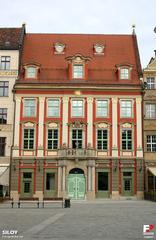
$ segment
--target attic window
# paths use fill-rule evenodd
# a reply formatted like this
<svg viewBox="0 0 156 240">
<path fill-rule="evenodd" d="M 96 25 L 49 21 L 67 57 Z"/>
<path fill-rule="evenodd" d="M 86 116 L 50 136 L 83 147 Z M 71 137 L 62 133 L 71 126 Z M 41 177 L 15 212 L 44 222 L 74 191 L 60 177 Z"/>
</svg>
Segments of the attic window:
<svg viewBox="0 0 156 240">
<path fill-rule="evenodd" d="M 69 79 L 87 79 L 88 69 L 88 67 L 87 62 L 92 58 L 83 56 L 81 54 L 77 54 L 73 56 L 70 56 L 66 58 L 69 63 Z"/>
<path fill-rule="evenodd" d="M 36 67 L 30 66 L 32 67 L 27 67 L 26 72 L 26 78 L 36 78 L 37 74 L 37 70 Z"/>
<path fill-rule="evenodd" d="M 116 65 L 116 67 L 118 71 L 118 79 L 121 80 L 131 80 L 132 76 L 131 72 L 133 68 L 133 65 L 132 65 L 128 63 L 124 64 L 126 63 L 124 63 Z"/>
<path fill-rule="evenodd" d="M 84 65 L 82 64 L 73 64 L 73 78 L 75 79 L 76 78 L 80 78 L 80 79 L 84 78 Z"/>
<path fill-rule="evenodd" d="M 55 43 L 54 46 L 54 48 L 55 52 L 53 53 L 58 54 L 64 54 L 65 44 L 61 43 L 57 42 L 59 43 Z"/>
<path fill-rule="evenodd" d="M 120 79 L 123 79 L 121 80 L 125 79 L 125 80 L 129 79 L 129 69 L 127 68 L 121 68 L 120 71 Z"/>
</svg>

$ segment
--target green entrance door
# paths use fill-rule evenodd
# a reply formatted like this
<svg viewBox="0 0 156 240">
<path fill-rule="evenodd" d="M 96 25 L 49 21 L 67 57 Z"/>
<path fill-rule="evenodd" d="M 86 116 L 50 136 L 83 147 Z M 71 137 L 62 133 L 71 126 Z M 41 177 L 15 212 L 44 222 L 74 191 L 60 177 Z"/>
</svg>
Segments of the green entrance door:
<svg viewBox="0 0 156 240">
<path fill-rule="evenodd" d="M 131 196 L 132 194 L 132 179 L 130 178 L 124 178 L 123 181 L 123 186 L 124 190 L 123 188 L 124 196 Z"/>
<path fill-rule="evenodd" d="M 21 178 L 21 196 L 24 197 L 32 197 L 33 195 L 33 173 L 31 172 L 25 171 L 27 172 L 23 172 Z"/>
<path fill-rule="evenodd" d="M 85 179 L 84 174 L 69 174 L 68 179 L 68 194 L 69 198 L 74 199 L 84 199 L 85 197 Z"/>
<path fill-rule="evenodd" d="M 128 172 L 123 172 L 123 177 L 122 188 L 122 192 L 123 196 L 133 196 L 134 193 L 133 184 L 134 186 L 133 181 L 133 172 L 127 171 Z"/>
<path fill-rule="evenodd" d="M 55 197 L 57 195 L 56 188 L 56 173 L 54 172 L 46 172 L 45 175 L 45 184 L 44 197 Z"/>
</svg>

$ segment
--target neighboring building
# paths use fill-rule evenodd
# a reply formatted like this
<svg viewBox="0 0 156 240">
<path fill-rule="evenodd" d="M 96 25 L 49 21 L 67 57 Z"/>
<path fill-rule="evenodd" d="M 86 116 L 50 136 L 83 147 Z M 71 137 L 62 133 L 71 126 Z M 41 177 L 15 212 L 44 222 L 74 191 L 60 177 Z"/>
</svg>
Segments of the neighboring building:
<svg viewBox="0 0 156 240">
<path fill-rule="evenodd" d="M 20 28 L 0 28 L 0 196 L 4 196 L 9 194 L 9 175 L 10 165 L 11 149 L 13 137 L 13 130 L 14 112 L 14 108 L 13 93 L 12 92 L 15 81 L 18 75 L 19 63 L 19 57 L 22 45 L 24 33 L 24 25 Z"/>
<path fill-rule="evenodd" d="M 144 105 L 143 103 L 144 111 L 144 122 L 143 126 L 144 134 L 144 149 L 145 169 L 146 174 L 145 181 L 145 188 L 146 192 L 149 192 L 156 191 L 156 50 L 155 52 L 155 56 L 154 58 L 152 57 L 147 67 L 145 68 L 143 73 L 144 77 L 145 88 L 144 95 Z"/>
<path fill-rule="evenodd" d="M 14 90 L 16 104 L 14 138 L 11 177 L 11 196 L 15 199 L 22 197 L 48 197 L 61 196 L 75 199 L 116 198 L 134 196 L 138 198 L 143 198 L 143 160 L 142 137 L 142 83 L 140 78 L 142 74 L 135 32 L 131 35 L 50 34 L 26 34 L 20 76 L 15 85 Z"/>
</svg>

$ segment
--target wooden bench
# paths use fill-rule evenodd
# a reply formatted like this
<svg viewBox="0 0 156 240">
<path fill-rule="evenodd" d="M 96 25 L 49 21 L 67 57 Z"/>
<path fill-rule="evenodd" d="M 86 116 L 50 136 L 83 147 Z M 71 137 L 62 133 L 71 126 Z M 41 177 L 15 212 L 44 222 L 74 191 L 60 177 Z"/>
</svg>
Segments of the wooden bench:
<svg viewBox="0 0 156 240">
<path fill-rule="evenodd" d="M 37 208 L 39 208 L 39 198 L 37 197 L 33 197 L 29 198 L 31 197 L 27 198 L 26 197 L 24 198 L 20 197 L 18 203 L 18 208 L 22 207 L 21 206 L 21 203 L 36 203 L 37 204 Z"/>
<path fill-rule="evenodd" d="M 44 197 L 43 200 L 42 205 L 43 209 L 46 203 L 56 203 L 60 202 L 62 206 L 63 209 L 64 205 L 64 199 L 61 197 Z"/>
</svg>

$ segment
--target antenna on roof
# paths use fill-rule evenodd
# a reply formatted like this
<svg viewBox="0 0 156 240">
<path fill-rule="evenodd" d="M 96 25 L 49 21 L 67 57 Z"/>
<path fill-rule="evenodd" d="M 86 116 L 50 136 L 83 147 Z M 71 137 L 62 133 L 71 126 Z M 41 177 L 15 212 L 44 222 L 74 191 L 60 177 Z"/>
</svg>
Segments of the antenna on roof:
<svg viewBox="0 0 156 240">
<path fill-rule="evenodd" d="M 134 24 L 132 24 L 132 34 L 135 35 L 135 31 L 136 25 Z"/>
</svg>

